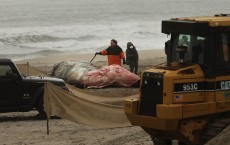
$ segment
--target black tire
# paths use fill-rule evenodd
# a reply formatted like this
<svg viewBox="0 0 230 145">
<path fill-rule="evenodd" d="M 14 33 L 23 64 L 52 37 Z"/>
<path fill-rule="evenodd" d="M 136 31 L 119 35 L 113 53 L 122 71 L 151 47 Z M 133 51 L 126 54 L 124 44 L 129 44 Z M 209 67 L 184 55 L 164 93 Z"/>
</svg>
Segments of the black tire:
<svg viewBox="0 0 230 145">
<path fill-rule="evenodd" d="M 41 97 L 40 101 L 38 103 L 37 108 L 36 108 L 39 114 L 37 115 L 39 118 L 46 119 L 47 117 L 46 112 L 44 110 L 44 104 L 43 97 Z"/>
</svg>

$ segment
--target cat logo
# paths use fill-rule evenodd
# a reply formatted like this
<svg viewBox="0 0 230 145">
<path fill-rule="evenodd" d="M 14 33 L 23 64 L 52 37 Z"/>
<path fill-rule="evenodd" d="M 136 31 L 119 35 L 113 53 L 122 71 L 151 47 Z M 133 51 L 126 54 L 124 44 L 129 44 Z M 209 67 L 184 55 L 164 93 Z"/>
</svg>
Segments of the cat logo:
<svg viewBox="0 0 230 145">
<path fill-rule="evenodd" d="M 230 88 L 230 81 L 221 81 L 221 90 L 229 90 Z"/>
</svg>

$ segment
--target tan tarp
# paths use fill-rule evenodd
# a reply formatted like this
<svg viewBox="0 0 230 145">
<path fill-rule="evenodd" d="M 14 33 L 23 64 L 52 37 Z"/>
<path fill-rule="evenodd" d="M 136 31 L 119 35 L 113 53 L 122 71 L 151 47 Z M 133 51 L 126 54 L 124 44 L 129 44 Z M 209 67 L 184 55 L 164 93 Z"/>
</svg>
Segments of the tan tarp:
<svg viewBox="0 0 230 145">
<path fill-rule="evenodd" d="M 99 128 L 114 127 L 119 127 L 130 126 L 130 124 L 125 115 L 123 110 L 123 106 L 122 106 L 107 104 L 100 102 L 99 103 L 97 99 L 94 100 L 89 98 L 85 99 L 82 97 L 78 97 L 77 94 L 72 94 L 50 83 L 46 83 L 45 85 L 44 102 L 45 112 L 46 110 L 48 116 L 56 115 L 62 118 L 75 122 Z"/>
<path fill-rule="evenodd" d="M 20 73 L 26 76 L 40 76 L 45 77 L 50 76 L 41 71 L 36 68 L 26 64 L 16 64 L 17 68 L 19 69 Z"/>
<path fill-rule="evenodd" d="M 119 127 L 130 126 L 130 124 L 123 112 L 124 112 L 123 107 L 123 103 L 124 99 L 129 98 L 137 97 L 137 95 L 130 96 L 124 97 L 123 96 L 119 97 L 109 97 L 108 93 L 108 97 L 98 96 L 92 95 L 87 93 L 82 90 L 77 88 L 70 85 L 66 85 L 72 93 L 71 94 L 50 83 L 46 83 L 45 86 L 44 101 L 45 105 L 45 109 L 48 115 L 56 115 L 68 120 L 100 128 L 111 127 Z M 27 76 L 28 75 L 41 76 L 49 76 L 41 71 L 31 66 L 24 64 L 16 64 L 21 73 Z"/>
</svg>

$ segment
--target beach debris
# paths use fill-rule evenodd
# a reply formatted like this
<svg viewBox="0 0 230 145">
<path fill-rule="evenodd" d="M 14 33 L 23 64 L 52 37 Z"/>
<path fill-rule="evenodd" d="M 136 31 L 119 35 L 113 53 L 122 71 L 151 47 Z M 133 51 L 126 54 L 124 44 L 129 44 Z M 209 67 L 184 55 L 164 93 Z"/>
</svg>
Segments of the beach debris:
<svg viewBox="0 0 230 145">
<path fill-rule="evenodd" d="M 132 73 L 119 65 L 109 65 L 111 66 L 106 66 L 96 70 L 90 71 L 84 74 L 82 80 L 82 84 L 83 84 L 89 88 L 100 88 L 113 84 L 120 86 L 129 87 L 136 83 L 140 78 L 139 76 Z"/>
<path fill-rule="evenodd" d="M 63 61 L 56 64 L 55 63 L 51 72 L 51 76 L 63 79 L 66 83 L 73 84 L 78 84 L 82 82 L 83 75 L 87 72 L 91 71 L 96 70 L 96 67 L 91 64 L 92 63 L 86 62 L 75 62 L 67 61 Z"/>
</svg>

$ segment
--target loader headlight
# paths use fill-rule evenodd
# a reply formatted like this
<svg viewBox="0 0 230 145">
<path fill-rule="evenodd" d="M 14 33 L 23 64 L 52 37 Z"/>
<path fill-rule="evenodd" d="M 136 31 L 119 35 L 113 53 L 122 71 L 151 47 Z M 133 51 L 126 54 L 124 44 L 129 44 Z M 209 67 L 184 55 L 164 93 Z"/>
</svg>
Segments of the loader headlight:
<svg viewBox="0 0 230 145">
<path fill-rule="evenodd" d="M 162 84 L 158 81 L 157 84 L 159 86 Z"/>
</svg>

